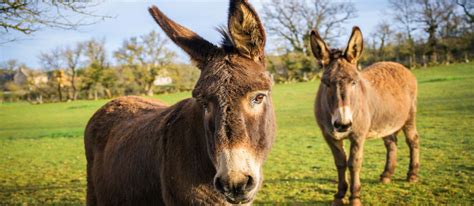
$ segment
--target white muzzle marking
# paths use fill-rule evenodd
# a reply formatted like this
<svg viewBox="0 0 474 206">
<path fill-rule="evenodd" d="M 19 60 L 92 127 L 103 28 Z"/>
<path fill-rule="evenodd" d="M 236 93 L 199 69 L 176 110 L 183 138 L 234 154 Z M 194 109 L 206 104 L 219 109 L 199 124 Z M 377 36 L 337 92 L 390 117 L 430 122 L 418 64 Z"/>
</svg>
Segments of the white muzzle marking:
<svg viewBox="0 0 474 206">
<path fill-rule="evenodd" d="M 255 156 L 250 152 L 246 149 L 240 147 L 240 148 L 225 149 L 219 154 L 218 159 L 218 165 L 216 177 L 221 177 L 229 181 L 234 182 L 240 181 L 247 178 L 247 175 L 250 175 L 254 180 L 257 185 L 249 194 L 254 194 L 260 183 L 260 169 L 261 163 L 257 161 Z"/>
<path fill-rule="evenodd" d="M 337 120 L 339 124 L 348 124 L 352 122 L 352 112 L 349 106 L 343 106 L 337 108 L 332 116 L 331 121 L 331 122 L 334 126 L 334 124 Z"/>
</svg>

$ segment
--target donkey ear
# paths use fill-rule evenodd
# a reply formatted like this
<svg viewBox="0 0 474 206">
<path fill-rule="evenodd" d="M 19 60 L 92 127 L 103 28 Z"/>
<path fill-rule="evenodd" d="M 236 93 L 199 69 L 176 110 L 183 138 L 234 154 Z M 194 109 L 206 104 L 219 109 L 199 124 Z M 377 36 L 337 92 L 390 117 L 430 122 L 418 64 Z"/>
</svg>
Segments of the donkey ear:
<svg viewBox="0 0 474 206">
<path fill-rule="evenodd" d="M 355 26 L 353 28 L 351 36 L 349 40 L 348 45 L 346 49 L 344 54 L 346 59 L 351 63 L 356 63 L 361 56 L 363 49 L 363 38 L 362 33 L 359 28 L 360 27 Z"/>
<path fill-rule="evenodd" d="M 192 31 L 186 28 L 170 19 L 164 14 L 155 6 L 149 7 L 149 12 L 155 20 L 171 40 L 182 49 L 189 55 L 190 55 L 191 59 L 198 62 L 202 62 L 206 60 L 208 56 L 218 49 L 216 46 L 201 37 Z"/>
<path fill-rule="evenodd" d="M 234 46 L 240 54 L 249 58 L 257 62 L 264 62 L 264 50 L 266 38 L 264 28 L 254 8 L 245 0 L 230 0 L 229 14 L 228 21 L 228 30 Z"/>
<path fill-rule="evenodd" d="M 325 65 L 329 64 L 330 57 L 329 56 L 329 50 L 326 44 L 323 40 L 319 34 L 316 30 L 312 30 L 310 34 L 310 43 L 313 54 L 315 57 L 320 63 L 320 64 Z"/>
</svg>

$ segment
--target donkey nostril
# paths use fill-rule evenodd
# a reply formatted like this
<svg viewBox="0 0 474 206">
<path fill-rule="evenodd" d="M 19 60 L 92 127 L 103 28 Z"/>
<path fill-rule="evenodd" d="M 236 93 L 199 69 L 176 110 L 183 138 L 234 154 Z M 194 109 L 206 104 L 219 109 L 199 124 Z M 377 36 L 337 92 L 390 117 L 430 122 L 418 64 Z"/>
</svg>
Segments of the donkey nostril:
<svg viewBox="0 0 474 206">
<path fill-rule="evenodd" d="M 340 130 L 346 128 L 346 125 L 343 124 L 337 121 L 335 122 L 334 123 L 334 127 L 338 130 Z"/>
<path fill-rule="evenodd" d="M 238 184 L 234 185 L 234 186 L 232 189 L 233 194 L 234 196 L 238 196 L 243 195 L 255 188 L 255 182 L 253 177 L 249 175 L 246 175 L 244 180 Z"/>
<path fill-rule="evenodd" d="M 247 180 L 243 188 L 243 190 L 247 191 L 248 189 L 248 191 L 253 189 L 255 186 L 255 182 L 253 177 L 249 175 L 247 175 Z"/>
<path fill-rule="evenodd" d="M 249 192 L 256 188 L 256 183 L 255 179 L 251 176 L 247 174 L 244 178 L 237 182 L 227 182 L 222 180 L 224 179 L 217 177 L 214 180 L 214 186 L 217 191 L 223 194 L 228 197 L 237 198 L 243 197 Z"/>
<path fill-rule="evenodd" d="M 228 190 L 224 185 L 221 179 L 222 178 L 216 178 L 214 182 L 214 185 L 217 190 L 222 193 L 228 192 Z"/>
<path fill-rule="evenodd" d="M 333 125 L 336 130 L 341 132 L 345 132 L 346 131 L 351 127 L 352 123 L 350 122 L 347 124 L 342 124 L 337 121 L 333 123 L 335 124 Z"/>
</svg>

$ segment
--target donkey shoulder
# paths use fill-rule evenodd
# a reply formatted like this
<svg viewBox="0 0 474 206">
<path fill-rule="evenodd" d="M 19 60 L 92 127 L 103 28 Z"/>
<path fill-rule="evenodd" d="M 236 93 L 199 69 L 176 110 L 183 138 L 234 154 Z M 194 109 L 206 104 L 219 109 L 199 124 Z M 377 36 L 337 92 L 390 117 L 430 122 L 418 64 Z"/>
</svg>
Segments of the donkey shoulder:
<svg viewBox="0 0 474 206">
<path fill-rule="evenodd" d="M 89 126 L 93 122 L 100 123 L 98 124 L 108 125 L 116 123 L 116 122 L 124 119 L 128 119 L 143 115 L 145 113 L 152 111 L 159 111 L 169 107 L 162 102 L 158 100 L 147 99 L 142 97 L 134 96 L 127 96 L 125 97 L 120 97 L 110 101 L 100 108 L 93 116 L 89 122 Z"/>
<path fill-rule="evenodd" d="M 88 122 L 85 132 L 85 136 L 86 142 L 93 142 L 92 144 L 96 146 L 105 145 L 108 136 L 113 128 L 126 120 L 134 119 L 150 112 L 160 112 L 169 107 L 159 100 L 154 100 L 136 96 L 127 96 L 125 97 L 120 97 L 110 101 L 100 108 Z"/>
</svg>

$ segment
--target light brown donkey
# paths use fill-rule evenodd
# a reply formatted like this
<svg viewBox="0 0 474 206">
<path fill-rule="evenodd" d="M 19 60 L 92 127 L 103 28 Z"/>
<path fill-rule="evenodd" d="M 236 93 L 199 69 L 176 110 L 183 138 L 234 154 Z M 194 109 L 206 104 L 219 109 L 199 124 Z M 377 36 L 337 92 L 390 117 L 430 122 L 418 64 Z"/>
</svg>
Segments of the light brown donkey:
<svg viewBox="0 0 474 206">
<path fill-rule="evenodd" d="M 316 31 L 311 31 L 311 47 L 314 55 L 322 66 L 324 71 L 316 98 L 315 109 L 316 120 L 322 131 L 324 137 L 332 152 L 338 172 L 338 189 L 333 204 L 341 204 L 348 187 L 345 175 L 348 166 L 350 173 L 351 205 L 361 205 L 360 194 L 361 186 L 359 173 L 360 173 L 363 156 L 364 143 L 366 139 L 383 137 L 387 152 L 385 169 L 381 175 L 381 180 L 384 184 L 389 182 L 396 166 L 397 134 L 400 130 L 404 131 L 407 143 L 410 149 L 410 162 L 407 180 L 411 182 L 416 182 L 419 168 L 419 139 L 416 129 L 415 119 L 416 110 L 417 83 L 413 74 L 406 68 L 398 63 L 388 62 L 381 62 L 373 64 L 362 71 L 358 71 L 357 62 L 361 55 L 363 48 L 363 40 L 361 31 L 358 27 L 354 27 L 347 48 L 343 51 L 336 49 L 329 49 Z M 343 139 L 349 139 L 351 143 L 348 160 L 343 148 Z"/>
<path fill-rule="evenodd" d="M 169 19 L 156 7 L 150 7 L 149 12 L 171 40 L 188 53 L 201 71 L 200 77 L 192 93 L 193 97 L 169 107 L 161 103 L 137 97 L 122 97 L 108 103 L 96 112 L 89 122 L 85 132 L 85 145 L 87 161 L 87 205 L 224 205 L 242 203 L 251 203 L 263 181 L 262 165 L 272 145 L 275 134 L 275 121 L 271 95 L 272 81 L 265 69 L 265 57 L 264 53 L 265 35 L 263 27 L 255 11 L 246 0 L 231 0 L 230 5 L 227 31 L 223 32 L 224 38 L 222 46 L 215 46 L 193 32 Z"/>
</svg>

